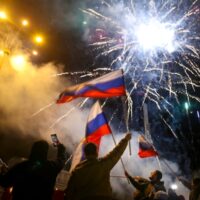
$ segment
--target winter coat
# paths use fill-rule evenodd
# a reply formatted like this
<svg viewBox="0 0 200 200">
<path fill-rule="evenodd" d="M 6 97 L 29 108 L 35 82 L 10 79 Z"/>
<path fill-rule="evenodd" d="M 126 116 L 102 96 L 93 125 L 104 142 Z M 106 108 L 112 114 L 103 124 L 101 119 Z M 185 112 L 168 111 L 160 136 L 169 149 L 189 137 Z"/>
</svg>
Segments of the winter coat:
<svg viewBox="0 0 200 200">
<path fill-rule="evenodd" d="M 200 200 L 200 186 L 198 186 L 194 188 L 195 187 L 193 187 L 190 193 L 190 195 L 189 200 Z"/>
<path fill-rule="evenodd" d="M 48 200 L 52 199 L 53 189 L 54 191 L 54 186 L 57 174 L 59 173 L 62 168 L 64 164 L 64 152 L 65 150 L 63 146 L 58 147 L 57 161 L 49 161 L 44 157 L 47 152 L 43 155 L 38 151 L 33 150 L 29 159 L 29 160 L 23 162 L 17 165 L 12 168 L 4 175 L 0 177 L 0 184 L 4 187 L 13 187 L 12 195 L 14 200 Z M 38 153 L 38 158 L 37 156 Z"/>
<path fill-rule="evenodd" d="M 110 172 L 113 167 L 117 163 L 125 149 L 129 141 L 125 138 L 120 141 L 120 142 L 111 152 L 104 157 L 103 157 L 99 159 L 94 156 L 90 157 L 78 164 L 72 172 L 66 191 L 66 199 L 69 200 L 92 199 L 111 199 L 112 194 L 112 190 L 110 182 Z"/>
<path fill-rule="evenodd" d="M 132 177 L 130 176 L 128 177 L 131 183 L 136 189 L 136 190 L 133 195 L 134 196 L 134 200 L 140 200 L 153 199 L 154 195 L 157 191 L 166 191 L 165 187 L 164 186 L 164 182 L 160 181 L 156 183 L 154 183 L 151 181 L 147 179 L 145 179 L 141 177 Z"/>
</svg>

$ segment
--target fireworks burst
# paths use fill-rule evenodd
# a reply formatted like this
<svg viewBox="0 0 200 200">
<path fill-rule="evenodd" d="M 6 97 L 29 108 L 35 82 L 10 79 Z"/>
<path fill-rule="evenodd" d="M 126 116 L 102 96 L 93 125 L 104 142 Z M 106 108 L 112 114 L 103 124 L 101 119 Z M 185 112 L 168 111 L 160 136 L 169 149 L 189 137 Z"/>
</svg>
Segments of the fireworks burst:
<svg viewBox="0 0 200 200">
<path fill-rule="evenodd" d="M 111 1 L 109 2 L 101 1 L 89 8 L 83 10 L 86 15 L 88 27 L 90 33 L 88 37 L 91 44 L 98 53 L 97 59 L 103 59 L 108 56 L 110 60 L 110 66 L 112 69 L 121 68 L 124 70 L 126 79 L 130 81 L 127 85 L 130 95 L 135 91 L 139 90 L 143 92 L 143 101 L 148 100 L 156 104 L 157 108 L 160 110 L 164 109 L 172 116 L 166 105 L 171 106 L 173 105 L 165 99 L 164 93 L 171 98 L 175 99 L 179 104 L 179 96 L 185 95 L 190 102 L 190 98 L 200 102 L 200 99 L 195 94 L 200 86 L 200 70 L 198 65 L 199 61 L 200 46 L 199 27 L 200 12 L 199 1 L 183 1 L 179 0 L 175 1 L 171 0 L 165 1 L 151 0 L 131 1 Z M 166 102 L 164 107 L 161 102 Z"/>
</svg>

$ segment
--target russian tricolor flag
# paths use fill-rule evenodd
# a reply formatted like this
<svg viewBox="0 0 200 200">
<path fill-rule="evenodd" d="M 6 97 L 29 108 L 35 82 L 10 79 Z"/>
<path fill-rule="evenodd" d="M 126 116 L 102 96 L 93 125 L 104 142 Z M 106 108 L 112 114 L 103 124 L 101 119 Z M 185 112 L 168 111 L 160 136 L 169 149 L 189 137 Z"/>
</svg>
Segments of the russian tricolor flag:
<svg viewBox="0 0 200 200">
<path fill-rule="evenodd" d="M 98 101 L 93 105 L 93 106 L 91 110 L 89 115 L 87 124 L 86 129 L 86 138 L 87 142 L 92 142 L 99 146 L 101 137 L 103 136 L 111 133 L 111 130 L 109 126 L 106 118 L 102 110 Z"/>
<path fill-rule="evenodd" d="M 57 101 L 58 104 L 62 103 L 69 102 L 74 99 L 80 97 L 81 97 L 104 98 L 118 96 L 123 96 L 126 94 L 125 91 L 125 86 L 124 82 L 123 71 L 122 70 L 118 70 L 109 73 L 105 75 L 87 82 L 66 88 L 59 96 L 59 97 Z"/>
<path fill-rule="evenodd" d="M 139 136 L 138 141 L 139 139 L 139 151 L 138 153 L 139 157 L 144 158 L 157 156 L 158 154 L 154 149 L 152 145 L 149 143 L 148 143 L 144 137 L 145 136 L 140 135 L 142 136 Z"/>
<path fill-rule="evenodd" d="M 87 121 L 85 137 L 79 144 L 76 149 L 74 153 L 70 170 L 71 172 L 79 162 L 84 159 L 83 148 L 86 143 L 91 142 L 96 144 L 98 149 L 99 149 L 101 138 L 103 136 L 111 133 L 111 130 L 109 126 L 106 118 L 102 110 L 98 101 L 93 105 L 93 106 L 89 114 L 88 121 Z"/>
</svg>

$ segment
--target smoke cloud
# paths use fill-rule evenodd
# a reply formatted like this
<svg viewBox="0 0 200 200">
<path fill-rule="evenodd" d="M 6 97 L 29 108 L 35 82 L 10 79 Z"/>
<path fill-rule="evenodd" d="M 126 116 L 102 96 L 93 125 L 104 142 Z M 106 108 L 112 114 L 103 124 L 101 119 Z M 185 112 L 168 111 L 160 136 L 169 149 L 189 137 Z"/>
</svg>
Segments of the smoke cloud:
<svg viewBox="0 0 200 200">
<path fill-rule="evenodd" d="M 141 176 L 148 179 L 148 176 L 149 178 L 151 172 L 157 169 L 162 171 L 163 175 L 162 181 L 163 179 L 165 186 L 167 190 L 171 187 L 172 184 L 177 184 L 178 188 L 176 191 L 177 195 L 184 195 L 186 199 L 188 199 L 189 193 L 188 189 L 187 189 L 178 181 L 176 179 L 172 174 L 168 167 L 160 160 L 161 168 L 161 170 L 157 159 L 153 157 L 154 158 L 150 158 L 142 159 L 137 155 L 138 149 L 138 143 L 137 139 L 139 135 L 137 132 L 132 132 L 131 146 L 132 154 L 130 155 L 128 147 L 122 157 L 122 160 L 124 164 L 127 171 L 133 176 Z M 124 172 L 123 167 L 121 161 L 119 161 L 115 167 L 113 169 L 111 173 L 111 183 L 114 190 L 114 191 L 119 198 L 126 199 L 131 199 L 132 194 L 135 189 L 132 185 L 128 183 L 127 179 L 120 176 L 125 176 L 124 175 Z M 101 141 L 100 155 L 103 156 L 113 148 L 114 148 L 114 143 L 111 136 L 104 136 L 102 142 Z M 179 174 L 179 170 L 178 166 L 174 163 L 167 161 L 167 162 L 176 174 Z M 117 131 L 113 131 L 117 141 L 119 142 L 122 137 L 122 132 L 121 134 L 117 134 L 116 135 Z M 116 177 L 114 176 L 119 176 L 121 177 Z"/>
<path fill-rule="evenodd" d="M 54 104 L 55 100 L 59 93 L 65 87 L 71 83 L 65 79 L 61 79 L 54 75 L 62 71 L 62 66 L 58 66 L 52 63 L 43 64 L 39 66 L 34 64 L 30 61 L 30 55 L 19 47 L 21 46 L 20 41 L 15 34 L 9 34 L 6 32 L 7 41 L 12 41 L 12 45 L 10 42 L 6 43 L 2 38 L 0 41 L 1 49 L 6 49 L 9 47 L 10 51 L 9 55 L 5 55 L 0 58 L 0 92 L 1 96 L 0 101 L 0 119 L 1 131 L 0 136 L 4 135 L 4 138 L 8 137 L 12 134 L 15 134 L 14 139 L 20 138 L 22 141 L 29 137 L 29 143 L 17 143 L 14 141 L 9 141 L 5 144 L 5 140 L 1 140 L 1 154 L 9 149 L 23 149 L 24 156 L 27 156 L 26 148 L 28 148 L 34 139 L 38 139 L 42 138 L 50 141 L 50 134 L 56 132 L 58 137 L 67 148 L 68 151 L 73 151 L 76 145 L 84 135 L 86 120 L 89 110 L 82 110 L 77 106 L 81 100 L 77 100 L 72 103 L 61 105 Z M 137 133 L 134 132 L 131 144 L 133 155 L 129 156 L 128 149 L 125 153 L 122 158 L 125 165 L 130 174 L 139 176 L 148 177 L 151 171 L 159 168 L 156 158 L 146 159 L 140 159 L 137 155 L 138 148 L 137 139 Z M 117 196 L 131 199 L 133 188 L 127 181 L 126 179 L 117 177 L 111 177 L 112 186 Z M 105 136 L 101 142 L 100 156 L 105 155 L 115 146 L 110 136 Z M 24 56 L 25 60 L 25 64 L 23 70 L 16 70 L 10 61 L 11 57 L 19 54 Z M 164 174 L 163 180 L 165 181 L 165 185 L 168 189 L 173 181 L 173 179 L 166 167 L 162 166 L 162 170 Z M 120 162 L 119 162 L 113 170 L 111 175 L 122 176 L 124 175 L 124 171 Z M 184 194 L 188 199 L 188 191 L 180 184 L 178 184 L 177 194 Z M 173 163 L 169 163 L 175 172 L 178 172 L 178 167 Z M 119 141 L 120 134 L 115 130 L 113 134 L 117 135 L 117 141 Z M 39 109 L 47 107 L 40 112 L 36 113 Z M 66 115 L 66 117 L 57 121 L 60 117 Z M 51 104 L 51 106 L 46 106 Z"/>
<path fill-rule="evenodd" d="M 0 101 L 0 120 L 1 130 L 0 135 L 3 139 L 1 141 L 1 154 L 4 155 L 5 151 L 4 147 L 8 150 L 13 148 L 22 151 L 27 155 L 27 150 L 24 149 L 19 145 L 30 146 L 30 140 L 43 139 L 50 141 L 50 134 L 57 132 L 59 139 L 70 149 L 82 136 L 83 138 L 84 130 L 85 116 L 81 110 L 76 106 L 80 100 L 64 105 L 58 105 L 54 103 L 59 94 L 70 82 L 66 79 L 62 79 L 55 75 L 62 71 L 63 65 L 56 65 L 53 63 L 49 63 L 41 65 L 36 65 L 31 62 L 31 55 L 27 50 L 23 50 L 21 42 L 18 38 L 17 34 L 6 28 L 7 29 L 1 30 L 0 49 L 3 49 L 4 55 L 0 57 L 0 92 L 1 96 Z M 69 115 L 64 118 L 57 123 L 56 120 L 70 111 Z M 20 139 L 26 141 L 26 142 L 17 144 L 13 140 L 17 141 Z M 16 154 L 18 151 L 12 152 Z M 10 137 L 10 140 L 5 139 Z M 27 144 L 27 137 L 29 142 Z"/>
</svg>

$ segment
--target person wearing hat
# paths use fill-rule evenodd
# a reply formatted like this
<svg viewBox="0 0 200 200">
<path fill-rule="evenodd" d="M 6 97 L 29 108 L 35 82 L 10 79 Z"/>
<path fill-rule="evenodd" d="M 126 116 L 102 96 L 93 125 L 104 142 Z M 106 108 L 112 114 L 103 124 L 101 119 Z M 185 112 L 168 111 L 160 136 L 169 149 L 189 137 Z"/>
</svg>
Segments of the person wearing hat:
<svg viewBox="0 0 200 200">
<path fill-rule="evenodd" d="M 146 200 L 153 199 L 156 192 L 159 191 L 163 191 L 165 192 L 166 190 L 164 186 L 164 182 L 162 180 L 161 182 L 162 176 L 162 172 L 158 171 L 160 170 L 156 170 L 152 172 L 151 173 L 149 179 L 146 179 L 142 177 L 137 176 L 135 177 L 130 176 L 126 170 L 125 172 L 125 176 L 129 179 L 131 183 L 136 189 L 136 190 L 133 195 L 134 199 L 135 200 Z"/>
</svg>

